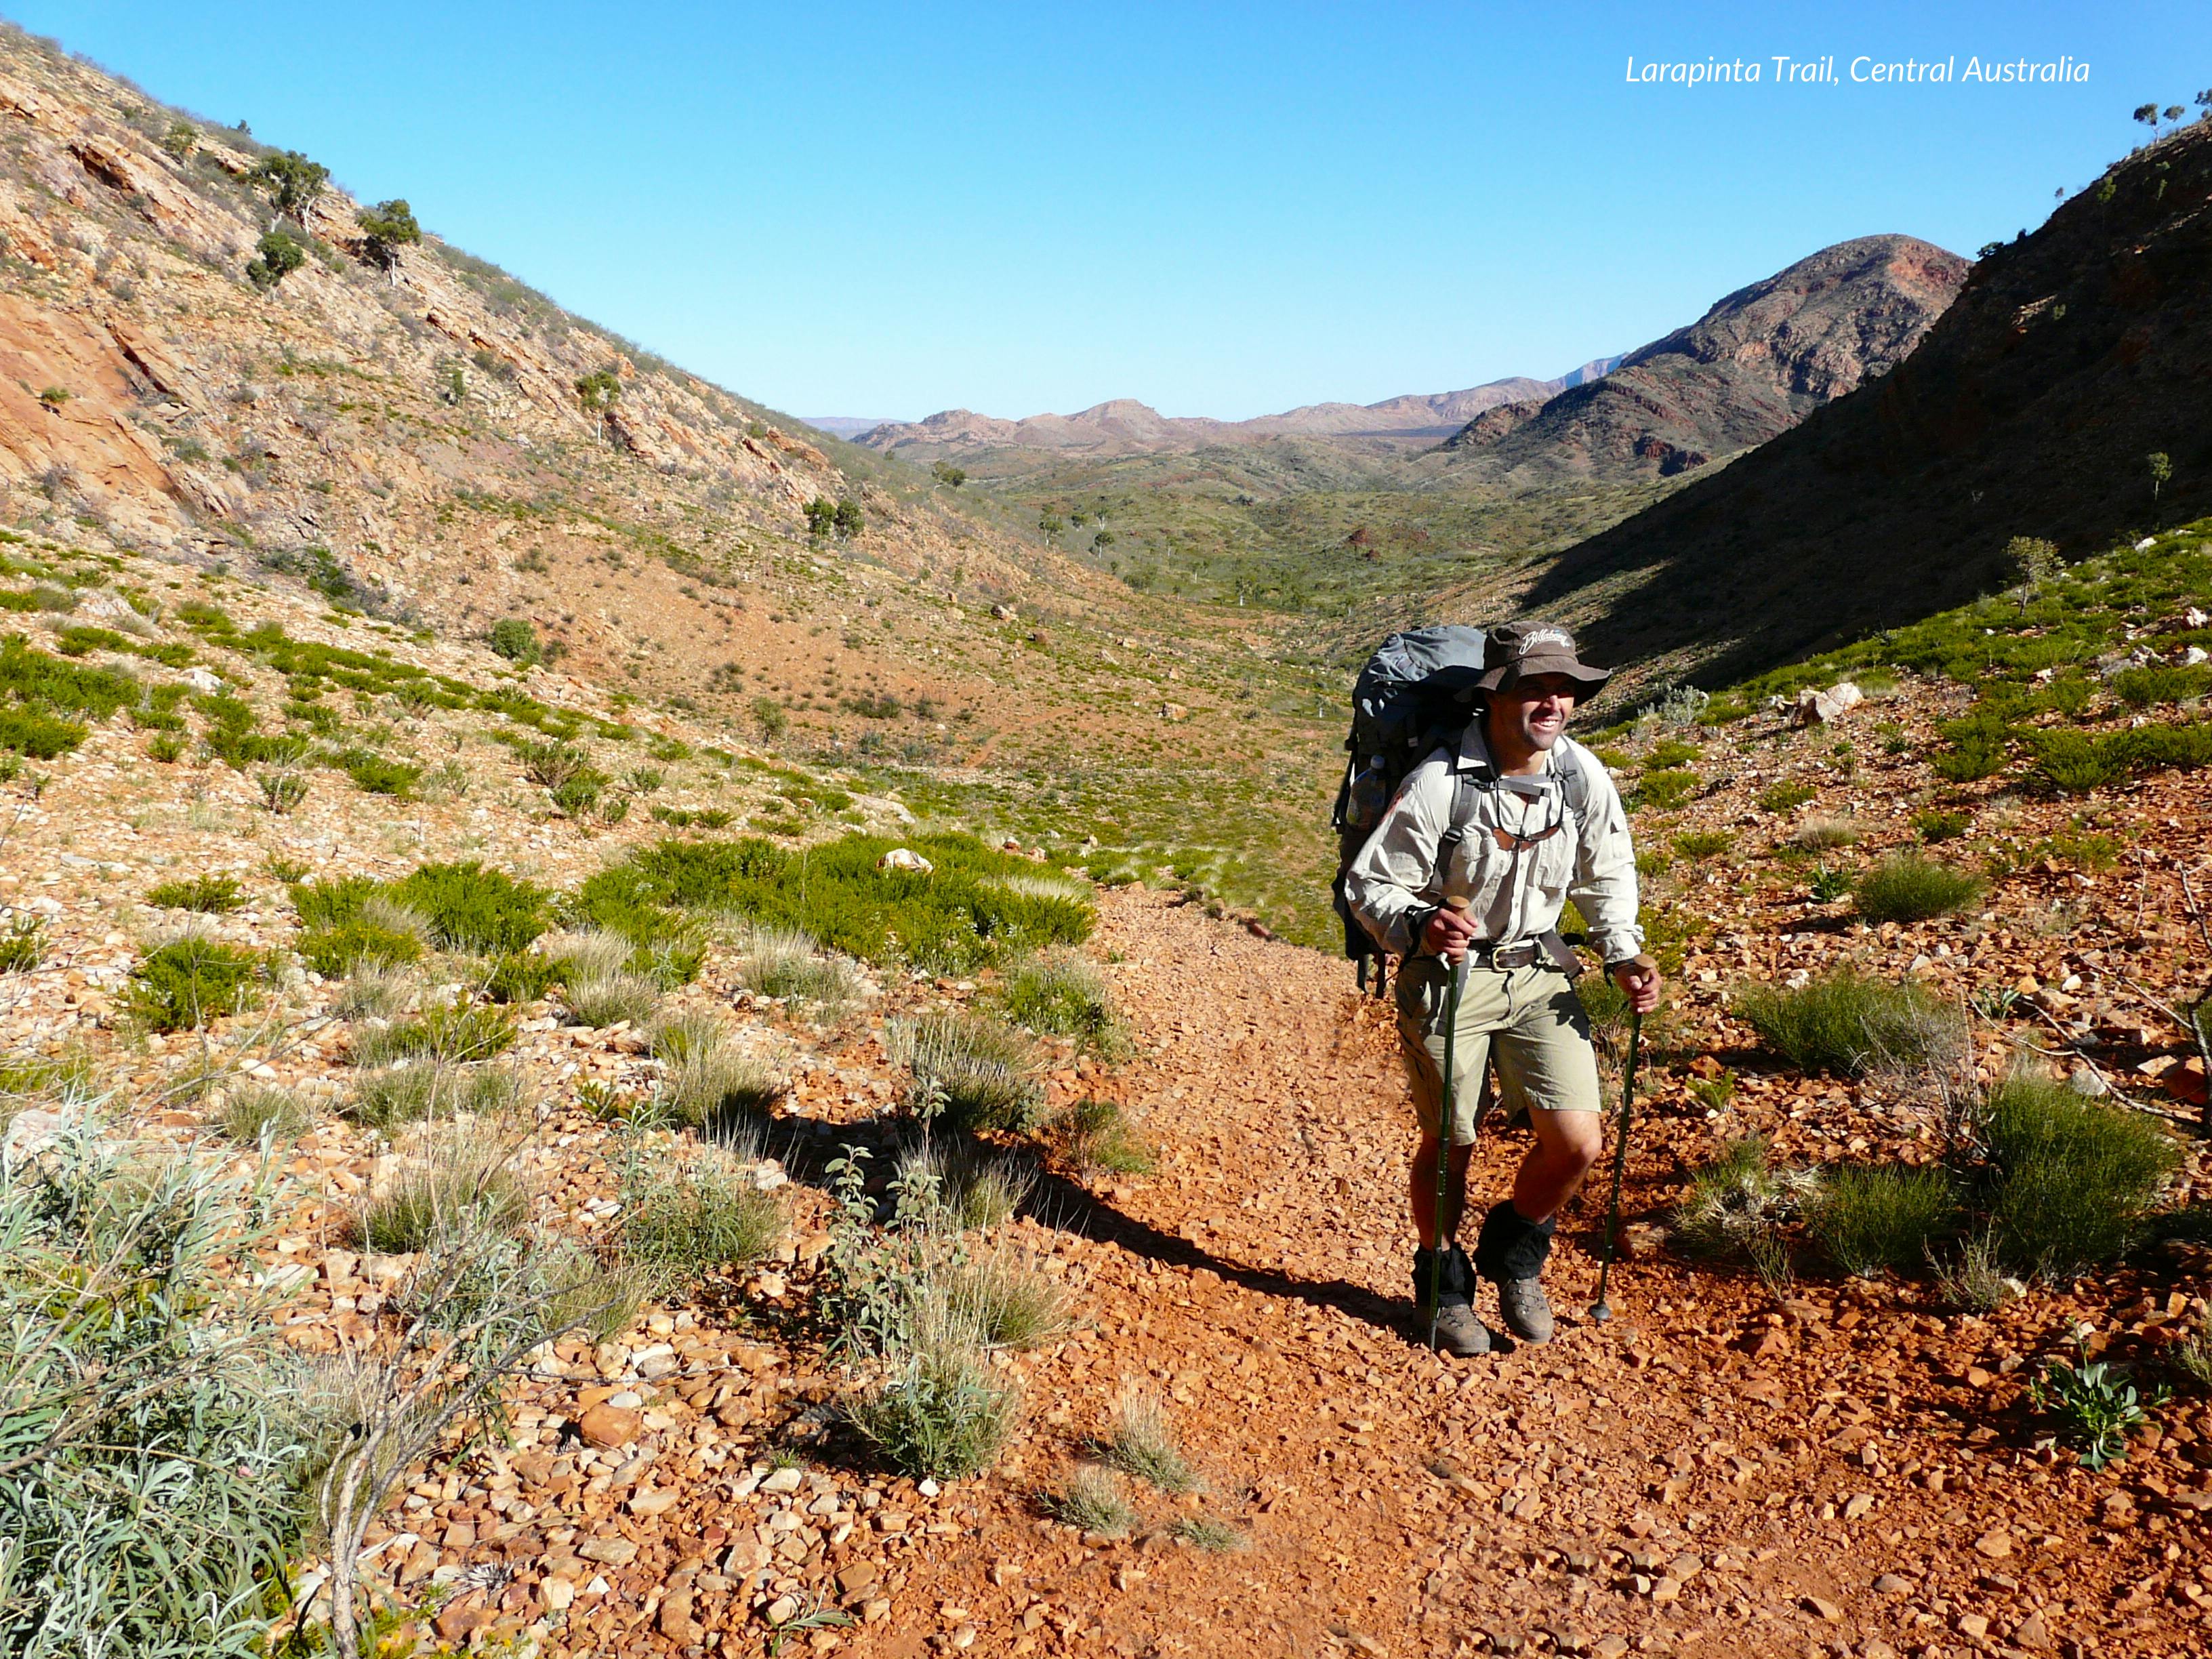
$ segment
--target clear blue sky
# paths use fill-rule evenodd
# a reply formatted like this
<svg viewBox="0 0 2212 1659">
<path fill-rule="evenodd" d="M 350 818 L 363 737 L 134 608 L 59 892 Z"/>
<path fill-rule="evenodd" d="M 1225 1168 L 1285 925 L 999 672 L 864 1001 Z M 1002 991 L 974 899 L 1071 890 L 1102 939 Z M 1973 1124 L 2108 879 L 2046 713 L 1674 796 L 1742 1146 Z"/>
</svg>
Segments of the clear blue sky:
<svg viewBox="0 0 2212 1659">
<path fill-rule="evenodd" d="M 2200 3 L 1744 5 L 1091 4 L 538 3 L 0 0 L 8 15 L 173 102 L 316 157 L 363 198 L 407 197 L 427 226 L 597 320 L 733 389 L 796 413 L 915 416 L 951 405 L 1016 416 L 1135 395 L 1171 413 L 1243 416 L 1311 401 L 1444 390 L 1513 374 L 1549 374 L 1679 326 L 1723 293 L 1850 235 L 1909 232 L 1963 252 L 2041 221 L 2058 185 L 2077 190 L 2140 136 L 2128 112 L 2146 100 L 2187 104 L 2212 77 L 2212 8 Z M 2087 61 L 2086 85 L 1776 85 L 1770 58 L 1832 54 L 1844 76 L 1852 56 Z M 1765 66 L 1758 85 L 1630 86 L 1626 64 L 1744 57 Z"/>
</svg>

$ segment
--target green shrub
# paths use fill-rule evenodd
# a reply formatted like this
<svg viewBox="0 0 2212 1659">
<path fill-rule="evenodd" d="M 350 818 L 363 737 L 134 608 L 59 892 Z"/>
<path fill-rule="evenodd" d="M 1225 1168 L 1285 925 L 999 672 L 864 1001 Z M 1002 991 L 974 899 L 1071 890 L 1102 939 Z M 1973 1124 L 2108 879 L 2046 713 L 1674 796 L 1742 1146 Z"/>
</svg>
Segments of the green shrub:
<svg viewBox="0 0 2212 1659">
<path fill-rule="evenodd" d="M 1813 799 L 1817 791 L 1808 784 L 1796 781 L 1782 781 L 1769 786 L 1759 793 L 1757 802 L 1762 809 L 1771 813 L 1780 814 L 1792 811 Z"/>
<path fill-rule="evenodd" d="M 638 1160 L 625 1174 L 622 1222 L 626 1249 L 633 1260 L 691 1277 L 714 1270 L 735 1271 L 764 1259 L 785 1232 L 788 1220 L 782 1201 L 773 1194 L 761 1190 L 740 1158 L 719 1146 L 696 1147 L 685 1159 Z"/>
<path fill-rule="evenodd" d="M 391 899 L 424 917 L 434 942 L 448 949 L 489 954 L 502 954 L 523 950 L 549 928 L 545 908 L 550 896 L 542 888 L 473 861 L 424 865 L 388 889 Z"/>
<path fill-rule="evenodd" d="M 2212 694 L 2212 663 L 2180 665 L 2157 665 L 2130 668 L 2114 675 L 2111 683 L 2114 692 L 2131 707 L 2140 709 L 2158 703 L 2185 702 Z"/>
<path fill-rule="evenodd" d="M 2037 733 L 2033 741 L 2035 776 L 2051 787 L 2066 793 L 2087 793 L 2110 782 L 2123 774 L 2113 757 L 2094 736 L 2078 732 L 2062 730 Z"/>
<path fill-rule="evenodd" d="M 498 956 L 483 978 L 482 990 L 489 1001 L 502 1004 L 528 1003 L 542 1000 L 561 976 L 561 964 L 542 955 L 514 951 Z"/>
<path fill-rule="evenodd" d="M 1000 1022 L 966 1014 L 929 1014 L 914 1021 L 893 1024 L 887 1035 L 892 1062 L 909 1068 L 911 1079 L 905 1101 L 908 1110 L 925 1119 L 941 1117 L 947 1128 L 964 1133 L 985 1128 L 1020 1132 L 1032 1127 L 1043 1099 L 1036 1051 L 1026 1037 Z"/>
<path fill-rule="evenodd" d="M 404 798 L 410 796 L 421 775 L 421 768 L 391 759 L 364 749 L 355 748 L 341 751 L 333 761 L 363 793 Z M 255 760 L 276 757 L 256 754 Z"/>
<path fill-rule="evenodd" d="M 555 793 L 579 778 L 596 778 L 603 787 L 605 775 L 592 766 L 588 752 L 579 745 L 564 741 L 522 744 L 517 750 L 526 780 Z"/>
<path fill-rule="evenodd" d="M 1929 757 L 1929 764 L 1938 775 L 1952 782 L 1972 782 L 1993 775 L 2005 765 L 2011 733 L 2002 716 L 1985 708 L 1938 726 L 1938 732 L 1948 746 Z"/>
<path fill-rule="evenodd" d="M 1686 803 L 1696 790 L 1700 781 L 1695 773 L 1678 769 L 1644 772 L 1640 781 L 1638 791 L 1642 803 L 1657 811 L 1673 811 Z"/>
<path fill-rule="evenodd" d="M 148 742 L 145 751 L 149 758 L 161 764 L 173 764 L 182 757 L 186 745 L 181 738 L 169 733 L 159 733 Z M 4 744 L 4 737 L 0 737 L 0 744 Z"/>
<path fill-rule="evenodd" d="M 47 942 L 45 919 L 21 911 L 15 915 L 5 930 L 0 930 L 0 974 L 32 971 L 44 957 Z"/>
<path fill-rule="evenodd" d="M 1852 890 L 1858 913 L 1869 922 L 1914 922 L 1950 913 L 1972 902 L 1982 891 L 1981 881 L 1965 872 L 1907 852 L 1890 857 L 1861 876 Z"/>
<path fill-rule="evenodd" d="M 416 933 L 378 925 L 358 915 L 348 920 L 307 932 L 299 940 L 297 948 L 303 961 L 314 971 L 328 978 L 355 972 L 364 963 L 388 966 L 413 963 L 421 957 L 424 945 Z"/>
<path fill-rule="evenodd" d="M 288 1364 L 266 1302 L 238 1267 L 266 1237 L 255 1193 L 207 1161 L 131 1145 L 110 1125 L 80 1123 L 37 1158 L 12 1160 L 0 1188 L 0 1234 L 9 1267 L 0 1278 L 0 1370 L 7 1407 L 0 1417 L 0 1509 L 9 1559 L 0 1595 L 0 1651 L 27 1656 L 137 1655 L 148 1659 L 241 1659 L 266 1651 L 270 1587 L 293 1571 L 309 1516 L 296 1495 L 311 1473 L 324 1426 L 291 1399 L 299 1370 Z"/>
<path fill-rule="evenodd" d="M 2016 1270 L 2058 1279 L 2117 1258 L 2134 1242 L 2179 1157 L 2173 1141 L 2157 1121 L 2136 1112 L 2084 1099 L 2062 1083 L 2015 1071 L 1990 1093 L 1979 1128 L 1988 1164 L 1984 1200 L 2003 1261 Z"/>
<path fill-rule="evenodd" d="M 2082 1466 L 2094 1471 L 2126 1457 L 2126 1436 L 2151 1424 L 2150 1417 L 2124 1369 L 2103 1362 L 2083 1364 L 2078 1368 L 2054 1361 L 2029 1391 L 2036 1406 L 2057 1421 L 2064 1435 L 2078 1447 Z"/>
<path fill-rule="evenodd" d="M 1916 814 L 1913 820 L 1916 830 L 1923 842 L 1933 844 L 1957 838 L 1966 834 L 1972 824 L 1972 814 L 1963 811 L 1928 810 Z"/>
<path fill-rule="evenodd" d="M 1010 969 L 1000 997 L 1008 1018 L 1037 1031 L 1075 1037 L 1083 1046 L 1104 1054 L 1118 1050 L 1124 1040 L 1110 989 L 1099 969 L 1076 951 L 1054 948 L 1022 959 Z"/>
<path fill-rule="evenodd" d="M 1228 1553 L 1242 1549 L 1246 1542 L 1245 1536 L 1238 1528 L 1216 1516 L 1200 1515 L 1179 1518 L 1170 1529 L 1174 1536 L 1209 1553 Z"/>
<path fill-rule="evenodd" d="M 236 877 L 226 874 L 198 876 L 161 884 L 149 890 L 145 902 L 155 908 L 181 909 L 201 914 L 221 915 L 235 911 L 246 902 Z"/>
<path fill-rule="evenodd" d="M 508 617 L 495 623 L 489 631 L 489 642 L 494 653 L 526 667 L 543 660 L 544 651 L 532 623 L 527 618 Z"/>
<path fill-rule="evenodd" d="M 1121 1107 L 1112 1101 L 1090 1098 L 1071 1103 L 1054 1120 L 1048 1139 L 1061 1157 L 1079 1171 L 1139 1175 L 1149 1174 L 1154 1167 L 1154 1155 L 1129 1124 Z"/>
<path fill-rule="evenodd" d="M 1673 842 L 1674 850 L 1682 857 L 1694 860 L 1700 860 L 1725 854 L 1734 846 L 1734 832 L 1720 830 L 1686 832 L 1676 836 Z"/>
<path fill-rule="evenodd" d="M 268 970 L 261 951 L 193 936 L 174 941 L 147 953 L 133 969 L 127 1003 L 132 1013 L 157 1032 L 196 1029 L 216 1018 L 230 1016 L 255 1005 Z"/>
<path fill-rule="evenodd" d="M 1906 1273 L 1923 1266 L 1934 1242 L 1949 1230 L 1957 1207 L 1947 1173 L 1937 1165 L 1845 1165 L 1825 1172 L 1820 1198 L 1811 1207 L 1809 1219 L 1813 1234 L 1837 1265 L 1853 1275 L 1871 1276 L 1886 1268 Z"/>
<path fill-rule="evenodd" d="M 1644 764 L 1647 769 L 1671 769 L 1685 766 L 1698 758 L 1700 752 L 1698 746 L 1679 738 L 1666 738 L 1655 744 L 1644 758 Z"/>
<path fill-rule="evenodd" d="M 624 862 L 587 880 L 574 907 L 576 920 L 616 927 L 635 939 L 674 925 L 673 911 L 728 912 L 743 915 L 761 926 L 801 930 L 836 951 L 878 963 L 905 961 L 939 972 L 969 972 L 1025 951 L 1085 939 L 1096 919 L 1089 902 L 1061 888 L 1048 892 L 1021 890 L 1010 878 L 1035 878 L 1037 869 L 1029 860 L 985 848 L 970 836 L 925 836 L 899 842 L 880 836 L 854 835 L 800 851 L 787 851 L 757 837 L 726 842 L 672 840 L 634 851 Z M 903 843 L 933 863 L 931 873 L 878 869 L 884 854 Z"/>
<path fill-rule="evenodd" d="M 1858 1076 L 1885 1064 L 1920 1064 L 1950 1052 L 1960 1039 L 1959 1013 L 1915 984 L 1893 985 L 1843 967 L 1796 988 L 1761 985 L 1741 988 L 1734 1000 L 1735 1012 L 1754 1028 L 1764 1043 L 1802 1070 Z"/>
</svg>

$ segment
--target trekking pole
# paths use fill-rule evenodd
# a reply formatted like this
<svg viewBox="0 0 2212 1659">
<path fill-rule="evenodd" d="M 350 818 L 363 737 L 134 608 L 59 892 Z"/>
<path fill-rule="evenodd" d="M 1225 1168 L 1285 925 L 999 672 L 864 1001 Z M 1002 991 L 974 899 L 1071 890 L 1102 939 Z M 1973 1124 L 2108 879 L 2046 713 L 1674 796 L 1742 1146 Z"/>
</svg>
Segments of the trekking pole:
<svg viewBox="0 0 2212 1659">
<path fill-rule="evenodd" d="M 1589 1317 L 1598 1325 L 1609 1322 L 1613 1315 L 1606 1298 L 1610 1266 L 1613 1257 L 1617 1224 L 1640 1041 L 1641 1013 L 1632 1012 L 1624 1079 L 1620 1117 L 1617 1133 L 1609 1200 L 1601 1255 L 1601 1274 L 1596 1299 L 1589 1310 Z"/>
<path fill-rule="evenodd" d="M 1468 970 L 1468 957 L 1463 951 L 1457 963 L 1448 963 L 1449 975 L 1446 999 L 1441 1080 L 1437 1166 L 1431 1224 L 1437 1241 L 1432 1253 L 1431 1283 L 1431 1316 L 1427 1346 L 1437 1352 L 1444 1259 L 1450 1250 L 1455 1228 L 1448 1232 L 1444 1226 L 1455 1103 L 1455 1058 L 1456 1024 Z M 1462 915 L 1470 908 L 1463 896 L 1450 896 L 1444 901 L 1446 907 Z"/>
</svg>

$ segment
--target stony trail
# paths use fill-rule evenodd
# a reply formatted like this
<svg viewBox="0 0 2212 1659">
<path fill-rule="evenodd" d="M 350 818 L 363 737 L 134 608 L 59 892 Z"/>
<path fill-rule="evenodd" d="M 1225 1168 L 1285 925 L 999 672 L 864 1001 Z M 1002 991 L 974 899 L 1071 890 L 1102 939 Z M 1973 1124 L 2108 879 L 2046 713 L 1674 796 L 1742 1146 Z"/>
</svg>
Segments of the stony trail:
<svg viewBox="0 0 2212 1659">
<path fill-rule="evenodd" d="M 2037 1457 L 1945 1398 L 1945 1384 L 1984 1390 L 1999 1379 L 1952 1359 L 1943 1322 L 1895 1310 L 1874 1289 L 1790 1297 L 1646 1256 L 1616 1270 L 1613 1325 L 1587 1325 L 1602 1194 L 1587 1193 L 1566 1218 L 1549 1280 L 1563 1325 L 1556 1342 L 1470 1361 L 1438 1359 L 1407 1341 L 1403 1167 L 1410 1127 L 1388 1016 L 1353 994 L 1346 964 L 1210 920 L 1169 895 L 1136 891 L 1106 899 L 1099 938 L 1143 1051 L 1118 1079 L 1163 1153 L 1158 1175 L 1091 1195 L 1054 1188 L 1040 1201 L 1091 1328 L 1028 1370 L 1036 1434 L 977 1492 L 946 1496 L 969 1526 L 912 1574 L 892 1620 L 851 1635 L 861 1652 L 1095 1650 L 1124 1655 L 1507 1652 L 1889 1653 L 2093 1648 L 2090 1598 L 2120 1570 L 2119 1537 L 2083 1527 L 2095 1477 Z M 1133 1543 L 1077 1537 L 1024 1498 L 1059 1483 L 1130 1386 L 1158 1390 L 1207 1476 L 1203 1495 L 1140 1500 L 1146 1526 Z M 1680 1167 L 1655 1123 L 1632 1159 L 1628 1214 L 1664 1200 Z M 1174 1540 L 1171 1525 L 1200 1510 L 1245 1529 L 1243 1548 L 1212 1554 Z M 1492 1133 L 1476 1154 L 1477 1194 L 1502 1191 L 1526 1137 Z"/>
</svg>

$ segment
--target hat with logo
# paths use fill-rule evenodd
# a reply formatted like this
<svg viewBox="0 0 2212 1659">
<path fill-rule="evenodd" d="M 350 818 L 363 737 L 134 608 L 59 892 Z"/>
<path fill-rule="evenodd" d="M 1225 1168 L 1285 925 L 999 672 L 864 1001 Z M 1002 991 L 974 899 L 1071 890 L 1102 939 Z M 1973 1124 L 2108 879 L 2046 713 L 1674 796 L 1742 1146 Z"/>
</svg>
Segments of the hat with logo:
<svg viewBox="0 0 2212 1659">
<path fill-rule="evenodd" d="M 1612 672 L 1580 663 L 1572 634 L 1561 626 L 1547 623 L 1504 623 L 1487 632 L 1487 651 L 1495 653 L 1495 661 L 1475 683 L 1479 690 L 1505 690 L 1524 677 L 1547 674 L 1566 675 L 1578 683 L 1581 696 L 1592 695 L 1609 680 Z"/>
</svg>

